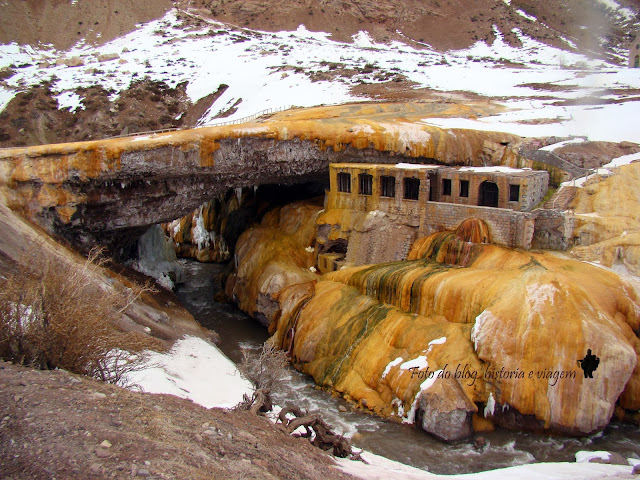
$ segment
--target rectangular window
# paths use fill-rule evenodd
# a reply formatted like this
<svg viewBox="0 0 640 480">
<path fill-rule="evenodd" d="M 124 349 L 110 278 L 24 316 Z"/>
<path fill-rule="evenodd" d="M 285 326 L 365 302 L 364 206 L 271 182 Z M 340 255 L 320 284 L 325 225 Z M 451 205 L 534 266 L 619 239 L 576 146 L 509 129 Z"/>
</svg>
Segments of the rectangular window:
<svg viewBox="0 0 640 480">
<path fill-rule="evenodd" d="M 404 178 L 404 198 L 412 200 L 418 200 L 419 196 L 420 180 L 415 178 Z"/>
<path fill-rule="evenodd" d="M 381 196 L 386 197 L 395 197 L 395 178 L 391 176 L 381 176 L 380 178 L 381 182 L 380 187 L 381 185 Z"/>
<path fill-rule="evenodd" d="M 519 185 L 510 185 L 509 192 L 509 201 L 513 202 L 517 202 L 519 201 L 520 187 Z"/>
<path fill-rule="evenodd" d="M 452 188 L 452 184 L 451 179 L 443 179 L 442 182 L 442 195 L 449 196 L 451 195 Z"/>
<path fill-rule="evenodd" d="M 359 184 L 359 193 L 363 195 L 372 195 L 372 182 L 373 178 L 372 175 L 366 174 L 358 174 Z"/>
<path fill-rule="evenodd" d="M 338 186 L 338 192 L 351 193 L 351 174 L 344 172 L 340 172 L 337 174 Z"/>
<path fill-rule="evenodd" d="M 460 180 L 460 197 L 468 197 L 469 195 L 469 181 L 467 180 Z"/>
</svg>

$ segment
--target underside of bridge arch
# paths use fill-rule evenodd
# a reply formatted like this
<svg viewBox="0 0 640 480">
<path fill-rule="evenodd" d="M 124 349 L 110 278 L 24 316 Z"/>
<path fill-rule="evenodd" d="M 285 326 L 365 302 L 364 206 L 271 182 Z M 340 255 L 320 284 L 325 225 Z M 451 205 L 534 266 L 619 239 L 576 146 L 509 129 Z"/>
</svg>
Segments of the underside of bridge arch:
<svg viewBox="0 0 640 480">
<path fill-rule="evenodd" d="M 77 248 L 85 251 L 97 244 L 105 246 L 117 257 L 128 255 L 128 249 L 150 226 L 170 221 L 185 215 L 204 203 L 232 189 L 265 185 L 277 185 L 328 184 L 328 164 L 334 162 L 395 163 L 410 160 L 400 155 L 376 150 L 372 148 L 356 149 L 348 146 L 338 153 L 331 148 L 322 149 L 313 141 L 295 139 L 287 141 L 259 138 L 221 139 L 218 147 L 207 162 L 201 158 L 202 152 L 196 147 L 190 151 L 183 146 L 169 146 L 143 151 L 123 152 L 118 160 L 119 168 L 88 178 L 70 175 L 60 183 L 51 186 L 39 179 L 21 183 L 17 189 L 27 192 L 25 205 L 21 206 L 30 216 L 50 231 L 65 238 Z M 39 201 L 45 194 L 57 200 L 42 205 Z M 434 163 L 435 159 L 411 158 L 412 162 Z"/>
</svg>

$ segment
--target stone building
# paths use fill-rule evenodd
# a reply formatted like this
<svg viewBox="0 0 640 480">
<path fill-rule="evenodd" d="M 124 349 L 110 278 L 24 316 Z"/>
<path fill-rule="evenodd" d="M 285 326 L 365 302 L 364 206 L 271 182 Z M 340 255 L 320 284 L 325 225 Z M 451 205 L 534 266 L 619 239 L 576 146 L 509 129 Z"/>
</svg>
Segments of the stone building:
<svg viewBox="0 0 640 480">
<path fill-rule="evenodd" d="M 364 211 L 380 210 L 391 213 L 408 213 L 416 211 L 418 206 L 428 202 L 451 203 L 470 206 L 502 208 L 518 211 L 531 211 L 542 199 L 547 192 L 549 178 L 547 172 L 505 167 L 453 167 L 433 165 L 400 164 L 392 165 L 370 164 L 342 164 L 330 164 L 330 191 L 328 208 L 348 208 Z"/>
<path fill-rule="evenodd" d="M 640 68 L 640 33 L 637 33 L 632 40 L 629 47 L 629 60 L 628 65 L 632 68 Z"/>
<path fill-rule="evenodd" d="M 345 264 L 354 265 L 404 259 L 416 238 L 440 231 L 453 230 L 469 217 L 484 221 L 490 229 L 492 242 L 503 246 L 527 249 L 531 248 L 535 227 L 535 214 L 531 212 L 541 201 L 548 190 L 549 172 L 503 167 L 456 167 L 432 165 L 398 164 L 394 165 L 341 163 L 330 165 L 330 188 L 325 198 L 325 213 L 319 221 L 319 248 L 318 265 L 322 272 L 334 270 Z"/>
</svg>

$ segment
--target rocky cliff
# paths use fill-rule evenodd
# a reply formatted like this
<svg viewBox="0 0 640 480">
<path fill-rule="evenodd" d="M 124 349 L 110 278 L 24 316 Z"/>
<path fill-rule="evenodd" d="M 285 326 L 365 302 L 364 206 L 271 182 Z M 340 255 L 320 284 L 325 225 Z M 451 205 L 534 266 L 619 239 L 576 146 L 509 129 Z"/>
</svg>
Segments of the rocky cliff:
<svg viewBox="0 0 640 480">
<path fill-rule="evenodd" d="M 177 299 L 167 292 L 149 292 L 145 291 L 127 306 L 126 310 L 114 312 L 113 322 L 121 329 L 155 337 L 168 347 L 176 340 L 184 335 L 215 339 L 215 335 L 201 327 L 187 310 L 178 303 Z M 52 239 L 40 229 L 0 204 L 0 269 L 4 272 L 12 271 L 26 262 L 54 262 L 80 271 L 87 259 Z M 97 295 L 104 296 L 131 292 L 134 285 L 130 277 L 117 273 L 115 269 L 97 268 L 87 272 L 88 289 Z M 40 258 L 31 258 L 35 251 Z"/>
<path fill-rule="evenodd" d="M 477 242 L 488 238 L 483 226 L 467 223 L 455 233 L 439 233 L 416 241 L 406 261 L 358 266 L 320 276 L 314 273 L 314 237 L 319 207 L 296 204 L 272 213 L 261 225 L 242 234 L 237 247 L 237 273 L 228 286 L 241 308 L 268 324 L 275 344 L 291 352 L 294 364 L 320 384 L 377 413 L 417 423 L 440 438 L 450 440 L 465 437 L 484 419 L 501 426 L 584 434 L 603 428 L 609 421 L 618 402 L 628 410 L 640 408 L 640 371 L 636 366 L 640 343 L 636 334 L 640 325 L 640 299 L 634 289 L 613 273 L 553 254 L 521 252 Z M 592 379 L 580 367 L 589 363 L 588 349 L 600 358 Z M 387 239 L 372 232 L 368 242 L 384 244 Z"/>
<path fill-rule="evenodd" d="M 640 194 L 638 190 L 640 183 L 640 161 L 614 169 L 603 176 L 595 175 L 578 190 L 571 207 L 575 215 L 576 222 L 573 234 L 579 244 L 570 251 L 579 259 L 598 263 L 625 273 L 640 275 L 640 216 Z"/>
</svg>

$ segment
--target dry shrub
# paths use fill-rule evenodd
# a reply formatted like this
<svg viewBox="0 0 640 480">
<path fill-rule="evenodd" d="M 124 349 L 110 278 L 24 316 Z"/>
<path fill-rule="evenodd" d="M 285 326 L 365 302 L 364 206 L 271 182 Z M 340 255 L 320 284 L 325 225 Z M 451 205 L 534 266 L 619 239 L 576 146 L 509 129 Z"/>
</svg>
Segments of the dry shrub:
<svg viewBox="0 0 640 480">
<path fill-rule="evenodd" d="M 243 401 L 234 407 L 239 410 L 249 410 L 254 414 L 269 412 L 272 408 L 271 392 L 273 388 L 277 386 L 287 374 L 287 366 L 289 363 L 289 357 L 287 352 L 276 349 L 268 340 L 257 353 L 247 349 L 243 351 L 243 359 L 238 367 L 243 376 L 255 385 L 255 390 L 251 397 L 243 394 Z"/>
<path fill-rule="evenodd" d="M 289 357 L 286 351 L 276 349 L 268 340 L 262 346 L 258 353 L 246 348 L 243 352 L 243 359 L 238 366 L 241 373 L 256 386 L 256 389 L 261 389 L 270 391 L 288 375 L 287 367 L 289 363 Z"/>
<path fill-rule="evenodd" d="M 3 359 L 43 369 L 59 368 L 86 375 L 111 383 L 124 384 L 127 373 L 142 368 L 145 350 L 161 348 L 161 342 L 135 332 L 124 332 L 115 325 L 114 321 L 147 288 L 138 286 L 123 293 L 100 282 L 103 262 L 99 258 L 99 252 L 93 251 L 82 265 L 59 256 L 48 254 L 46 249 L 35 245 L 29 247 L 25 260 L 21 262 L 15 273 L 6 274 L 0 281 L 0 355 Z"/>
</svg>

